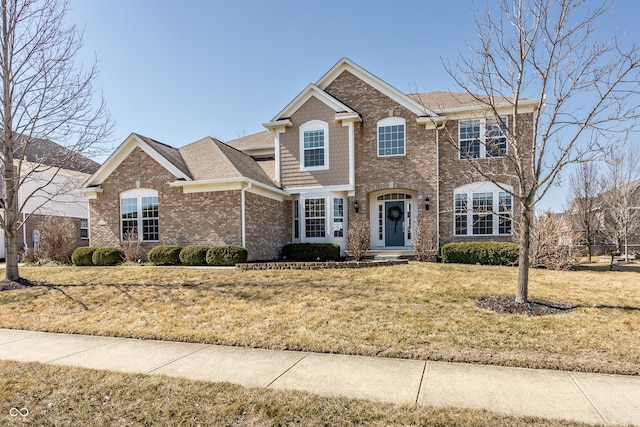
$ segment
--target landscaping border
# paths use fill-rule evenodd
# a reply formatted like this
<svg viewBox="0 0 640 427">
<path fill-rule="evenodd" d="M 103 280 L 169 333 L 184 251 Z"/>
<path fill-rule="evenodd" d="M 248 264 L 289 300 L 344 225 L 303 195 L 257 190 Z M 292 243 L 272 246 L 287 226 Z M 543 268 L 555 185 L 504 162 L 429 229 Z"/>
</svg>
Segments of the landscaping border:
<svg viewBox="0 0 640 427">
<path fill-rule="evenodd" d="M 408 264 L 408 260 L 403 259 L 399 260 L 382 260 L 360 261 L 343 261 L 339 262 L 335 261 L 319 262 L 272 262 L 250 263 L 242 263 L 236 264 L 236 269 L 241 271 L 258 270 L 313 270 L 326 269 L 349 268 L 367 268 L 383 266 L 387 266 Z"/>
</svg>

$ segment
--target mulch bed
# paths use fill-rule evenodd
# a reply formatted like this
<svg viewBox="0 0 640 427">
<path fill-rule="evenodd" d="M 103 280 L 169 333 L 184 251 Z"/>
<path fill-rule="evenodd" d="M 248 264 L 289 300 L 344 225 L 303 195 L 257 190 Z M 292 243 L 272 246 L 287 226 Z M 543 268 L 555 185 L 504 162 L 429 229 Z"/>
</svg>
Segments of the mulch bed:
<svg viewBox="0 0 640 427">
<path fill-rule="evenodd" d="M 36 283 L 20 277 L 17 281 L 12 281 L 4 279 L 0 281 L 0 291 L 22 289 L 27 287 L 36 286 L 41 283 Z"/>
<path fill-rule="evenodd" d="M 476 303 L 478 307 L 496 312 L 500 314 L 514 314 L 530 316 L 539 316 L 559 314 L 565 314 L 575 310 L 574 306 L 569 305 L 557 302 L 539 299 L 530 299 L 528 303 L 515 303 L 515 296 L 508 297 L 500 296 L 488 296 L 479 299 Z"/>
</svg>

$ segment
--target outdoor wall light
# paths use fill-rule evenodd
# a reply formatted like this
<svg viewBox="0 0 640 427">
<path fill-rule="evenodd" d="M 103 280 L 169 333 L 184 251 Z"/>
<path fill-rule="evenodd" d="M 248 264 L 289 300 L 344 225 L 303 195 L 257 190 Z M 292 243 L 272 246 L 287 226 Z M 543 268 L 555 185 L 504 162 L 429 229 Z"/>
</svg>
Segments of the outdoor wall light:
<svg viewBox="0 0 640 427">
<path fill-rule="evenodd" d="M 359 208 L 359 204 L 357 200 L 355 200 L 353 205 L 354 207 L 355 213 L 358 213 Z"/>
<path fill-rule="evenodd" d="M 428 211 L 430 207 L 430 200 L 428 196 L 427 196 L 424 201 L 425 210 L 427 210 Z"/>
</svg>

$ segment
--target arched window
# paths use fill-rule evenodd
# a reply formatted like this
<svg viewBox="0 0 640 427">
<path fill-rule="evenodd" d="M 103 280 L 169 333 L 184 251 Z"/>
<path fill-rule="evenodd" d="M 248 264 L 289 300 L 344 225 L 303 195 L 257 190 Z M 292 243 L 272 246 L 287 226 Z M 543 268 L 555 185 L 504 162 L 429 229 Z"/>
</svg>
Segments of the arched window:
<svg viewBox="0 0 640 427">
<path fill-rule="evenodd" d="M 378 157 L 399 156 L 405 155 L 405 119 L 398 117 L 389 117 L 378 121 Z"/>
<path fill-rule="evenodd" d="M 320 170 L 329 168 L 329 162 L 328 149 L 329 145 L 328 134 L 328 123 L 318 120 L 313 120 L 300 125 L 300 166 L 301 170 Z"/>
<path fill-rule="evenodd" d="M 456 188 L 454 192 L 454 235 L 459 236 L 512 235 L 513 209 L 513 198 L 509 192 L 504 191 L 504 189 L 512 191 L 512 186 L 501 184 L 502 188 L 490 182 L 479 182 Z"/>
<path fill-rule="evenodd" d="M 159 214 L 158 191 L 150 189 L 134 189 L 120 193 L 121 240 L 128 240 L 137 237 L 138 240 L 151 242 L 159 240 Z"/>
</svg>

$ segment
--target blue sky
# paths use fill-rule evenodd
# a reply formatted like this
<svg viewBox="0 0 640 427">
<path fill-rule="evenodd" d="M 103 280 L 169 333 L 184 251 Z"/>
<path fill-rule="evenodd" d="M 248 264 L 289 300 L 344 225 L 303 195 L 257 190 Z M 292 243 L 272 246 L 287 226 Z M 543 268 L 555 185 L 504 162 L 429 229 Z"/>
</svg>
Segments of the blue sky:
<svg viewBox="0 0 640 427">
<path fill-rule="evenodd" d="M 309 83 L 315 82 L 344 55 L 403 92 L 458 90 L 441 63 L 454 60 L 467 51 L 466 42 L 473 42 L 476 30 L 470 1 L 399 0 L 395 2 L 372 0 L 363 1 L 309 0 L 305 1 L 187 0 L 181 2 L 161 0 L 72 0 L 68 21 L 85 30 L 81 62 L 89 63 L 97 56 L 101 70 L 95 86 L 101 90 L 116 124 L 114 137 L 116 146 L 133 131 L 177 147 L 209 135 L 225 141 L 264 130 L 261 124 L 270 120 Z M 608 26 L 602 29 L 603 40 L 609 39 L 613 26 L 628 30 L 624 40 L 631 42 L 640 41 L 640 29 L 635 29 L 640 3 L 633 0 L 615 3 Z M 562 188 L 557 188 L 539 207 L 561 211 L 564 198 Z"/>
</svg>

